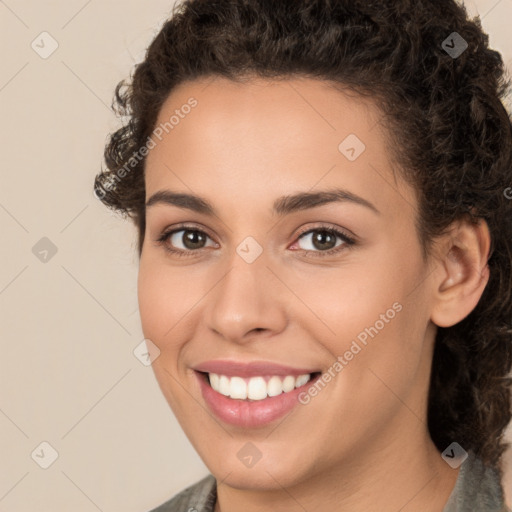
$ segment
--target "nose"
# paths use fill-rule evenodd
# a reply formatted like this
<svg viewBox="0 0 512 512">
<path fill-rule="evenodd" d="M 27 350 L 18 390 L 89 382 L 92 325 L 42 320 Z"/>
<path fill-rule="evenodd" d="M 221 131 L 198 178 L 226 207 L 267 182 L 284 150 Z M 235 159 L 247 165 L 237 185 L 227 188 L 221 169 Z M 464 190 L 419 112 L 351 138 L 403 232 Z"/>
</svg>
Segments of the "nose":
<svg viewBox="0 0 512 512">
<path fill-rule="evenodd" d="M 246 343 L 257 338 L 268 337 L 283 331 L 288 323 L 286 303 L 290 301 L 290 293 L 276 277 L 276 270 L 269 268 L 265 252 L 249 264 L 235 253 L 226 272 L 209 295 L 208 305 L 203 313 L 208 328 L 227 340 L 238 343 Z"/>
</svg>

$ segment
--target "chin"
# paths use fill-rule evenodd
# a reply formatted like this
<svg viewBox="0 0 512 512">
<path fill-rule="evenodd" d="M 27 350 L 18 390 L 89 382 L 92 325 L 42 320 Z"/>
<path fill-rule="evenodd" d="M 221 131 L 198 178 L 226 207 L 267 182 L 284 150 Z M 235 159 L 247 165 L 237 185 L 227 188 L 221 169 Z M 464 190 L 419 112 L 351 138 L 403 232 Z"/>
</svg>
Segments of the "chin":
<svg viewBox="0 0 512 512">
<path fill-rule="evenodd" d="M 232 445 L 215 453 L 208 453 L 204 458 L 200 450 L 198 452 L 210 471 L 218 481 L 237 489 L 260 491 L 280 490 L 284 487 L 288 488 L 297 485 L 311 477 L 311 468 L 306 467 L 303 453 L 302 455 L 291 447 L 281 444 L 277 450 L 271 451 L 271 447 L 262 448 L 259 460 L 258 453 L 250 441 L 232 441 Z M 232 453 L 234 456 L 226 457 L 226 453 Z M 296 456 L 296 460 L 290 454 Z"/>
</svg>

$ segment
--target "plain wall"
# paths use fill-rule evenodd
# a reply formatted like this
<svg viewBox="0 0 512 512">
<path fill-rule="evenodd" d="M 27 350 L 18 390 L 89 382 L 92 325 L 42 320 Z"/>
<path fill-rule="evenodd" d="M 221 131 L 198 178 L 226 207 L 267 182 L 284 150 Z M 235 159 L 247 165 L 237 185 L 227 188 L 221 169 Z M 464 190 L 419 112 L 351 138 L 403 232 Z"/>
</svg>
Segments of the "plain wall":
<svg viewBox="0 0 512 512">
<path fill-rule="evenodd" d="M 0 334 L 2 354 L 0 361 L 0 512 L 67 511 L 139 512 L 150 509 L 208 473 L 181 430 L 160 391 L 151 370 L 134 357 L 133 350 L 143 339 L 138 316 L 136 289 L 137 264 L 136 233 L 131 224 L 107 210 L 92 194 L 93 177 L 100 169 L 106 137 L 118 124 L 110 108 L 115 84 L 127 76 L 170 11 L 173 1 L 88 0 L 8 0 L 0 3 L 0 39 L 2 50 L 0 73 L 1 145 L 0 200 Z M 490 33 L 491 45 L 501 52 L 510 69 L 512 57 L 512 0 L 482 0 L 465 2 L 471 14 L 481 13 L 484 28 Z M 34 461 L 50 460 L 51 450 L 39 444 L 46 440 L 58 453 L 58 459 L 45 470 Z M 512 504 L 512 452 L 508 452 L 506 486 Z M 40 56 L 51 49 L 52 37 L 59 46 L 47 59 Z"/>
</svg>

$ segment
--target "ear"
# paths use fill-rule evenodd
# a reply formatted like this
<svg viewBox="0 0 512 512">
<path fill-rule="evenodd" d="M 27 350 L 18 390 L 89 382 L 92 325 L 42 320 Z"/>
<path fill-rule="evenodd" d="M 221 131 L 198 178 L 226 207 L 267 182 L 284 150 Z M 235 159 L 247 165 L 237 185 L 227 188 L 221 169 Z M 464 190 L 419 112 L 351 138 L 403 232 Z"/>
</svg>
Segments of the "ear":
<svg viewBox="0 0 512 512">
<path fill-rule="evenodd" d="M 491 240 L 487 223 L 481 218 L 476 224 L 467 219 L 457 221 L 452 225 L 446 235 L 442 235 L 439 246 L 441 248 L 437 257 L 438 269 L 435 273 L 434 282 L 434 301 L 431 316 L 432 322 L 440 327 L 450 327 L 464 319 L 476 306 L 481 297 L 489 278 L 488 260 Z"/>
</svg>

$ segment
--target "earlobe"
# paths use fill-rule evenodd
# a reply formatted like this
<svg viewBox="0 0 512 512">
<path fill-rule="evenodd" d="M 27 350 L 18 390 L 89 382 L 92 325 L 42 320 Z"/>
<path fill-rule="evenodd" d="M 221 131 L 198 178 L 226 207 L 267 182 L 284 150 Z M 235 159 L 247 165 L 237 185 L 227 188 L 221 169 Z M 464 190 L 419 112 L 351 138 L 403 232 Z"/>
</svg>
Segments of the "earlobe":
<svg viewBox="0 0 512 512">
<path fill-rule="evenodd" d="M 474 223 L 469 220 L 459 221 L 450 229 L 449 234 L 444 236 L 441 244 L 444 254 L 438 257 L 439 272 L 435 272 L 434 293 L 434 302 L 431 315 L 432 322 L 440 327 L 449 327 L 459 322 L 467 316 L 476 306 L 481 297 L 489 279 L 489 268 L 487 264 L 491 241 L 487 224 L 484 219 L 479 219 L 478 223 Z"/>
</svg>

